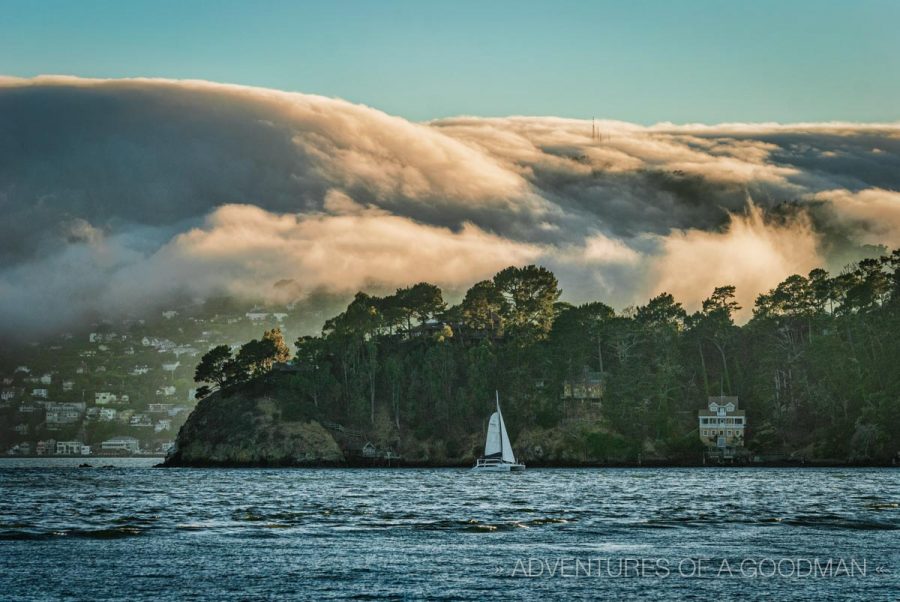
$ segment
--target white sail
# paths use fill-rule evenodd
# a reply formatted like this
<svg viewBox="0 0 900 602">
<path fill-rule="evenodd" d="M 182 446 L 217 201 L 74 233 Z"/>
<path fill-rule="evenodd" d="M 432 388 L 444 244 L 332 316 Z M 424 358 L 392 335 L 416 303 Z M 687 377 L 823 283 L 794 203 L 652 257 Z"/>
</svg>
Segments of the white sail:
<svg viewBox="0 0 900 602">
<path fill-rule="evenodd" d="M 502 419 L 499 412 L 494 412 L 490 418 L 487 433 L 484 452 L 485 457 L 497 456 L 501 455 L 503 448 L 501 441 L 501 433 Z"/>
<path fill-rule="evenodd" d="M 499 394 L 497 394 L 497 410 L 490 416 L 484 450 L 484 455 L 476 460 L 476 464 L 473 468 L 474 471 L 485 472 L 508 472 L 525 470 L 525 465 L 517 462 L 511 445 L 499 403 Z"/>
<path fill-rule="evenodd" d="M 505 462 L 516 463 L 516 461 L 502 415 L 499 407 L 499 403 L 498 401 L 497 412 L 493 415 L 499 417 L 499 428 L 502 453 L 502 460 Z"/>
</svg>

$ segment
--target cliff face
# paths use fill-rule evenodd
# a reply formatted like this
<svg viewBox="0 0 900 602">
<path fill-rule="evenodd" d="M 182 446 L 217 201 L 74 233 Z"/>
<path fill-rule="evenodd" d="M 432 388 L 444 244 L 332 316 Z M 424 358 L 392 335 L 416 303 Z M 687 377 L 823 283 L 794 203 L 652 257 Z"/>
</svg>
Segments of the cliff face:
<svg viewBox="0 0 900 602">
<path fill-rule="evenodd" d="M 218 392 L 201 401 L 192 413 L 176 438 L 176 449 L 165 461 L 164 466 L 323 466 L 344 464 L 344 455 L 332 435 L 316 421 L 294 420 L 285 419 L 277 403 L 267 396 L 249 391 L 239 391 L 226 394 Z"/>
</svg>

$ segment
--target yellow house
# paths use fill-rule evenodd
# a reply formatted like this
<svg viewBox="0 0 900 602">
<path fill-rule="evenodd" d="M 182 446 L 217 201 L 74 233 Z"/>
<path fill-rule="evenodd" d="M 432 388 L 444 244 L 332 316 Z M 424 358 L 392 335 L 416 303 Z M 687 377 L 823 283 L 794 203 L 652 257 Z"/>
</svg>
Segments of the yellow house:
<svg viewBox="0 0 900 602">
<path fill-rule="evenodd" d="M 746 424 L 745 411 L 738 408 L 738 396 L 717 396 L 708 398 L 708 407 L 698 411 L 699 429 L 700 440 L 709 447 L 722 449 L 743 447 Z"/>
</svg>

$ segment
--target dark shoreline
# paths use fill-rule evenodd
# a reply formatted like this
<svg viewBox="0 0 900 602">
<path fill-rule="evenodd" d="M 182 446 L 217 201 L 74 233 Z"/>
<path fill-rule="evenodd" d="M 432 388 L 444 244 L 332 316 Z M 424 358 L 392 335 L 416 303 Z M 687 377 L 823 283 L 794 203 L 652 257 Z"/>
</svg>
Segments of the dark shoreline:
<svg viewBox="0 0 900 602">
<path fill-rule="evenodd" d="M 863 463 L 851 462 L 823 461 L 789 462 L 722 463 L 682 462 L 586 463 L 536 463 L 526 464 L 529 469 L 566 469 L 653 468 L 824 468 L 900 468 L 900 464 L 893 462 L 869 462 Z M 400 462 L 389 465 L 382 463 L 349 462 L 341 463 L 330 462 L 308 463 L 275 462 L 267 463 L 243 463 L 221 462 L 199 463 L 161 463 L 154 466 L 158 468 L 292 468 L 327 469 L 343 468 L 348 469 L 452 469 L 471 468 L 474 463 L 446 463 Z"/>
</svg>

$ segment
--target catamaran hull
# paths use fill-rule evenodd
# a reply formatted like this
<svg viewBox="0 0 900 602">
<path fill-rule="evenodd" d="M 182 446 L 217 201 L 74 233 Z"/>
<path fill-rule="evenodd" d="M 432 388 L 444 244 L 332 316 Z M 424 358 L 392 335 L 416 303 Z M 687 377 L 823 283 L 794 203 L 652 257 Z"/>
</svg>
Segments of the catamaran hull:
<svg viewBox="0 0 900 602">
<path fill-rule="evenodd" d="M 500 472 L 525 471 L 525 465 L 517 463 L 495 463 L 483 464 L 479 463 L 471 469 L 476 472 Z"/>
</svg>

